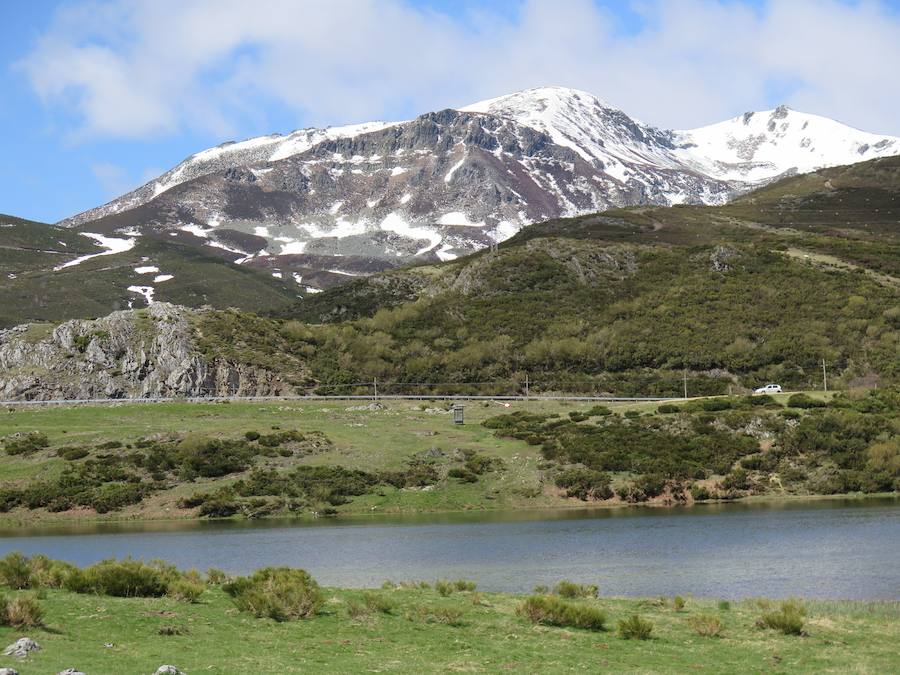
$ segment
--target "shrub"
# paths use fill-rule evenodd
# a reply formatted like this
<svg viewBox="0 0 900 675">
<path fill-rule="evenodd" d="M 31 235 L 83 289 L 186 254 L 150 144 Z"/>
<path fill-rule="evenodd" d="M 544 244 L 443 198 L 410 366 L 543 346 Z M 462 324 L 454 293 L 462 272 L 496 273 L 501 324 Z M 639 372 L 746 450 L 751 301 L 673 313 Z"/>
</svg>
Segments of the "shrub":
<svg viewBox="0 0 900 675">
<path fill-rule="evenodd" d="M 30 571 L 30 582 L 32 587 L 43 588 L 63 588 L 66 579 L 72 572 L 78 570 L 75 566 L 69 563 L 51 559 L 41 553 L 30 558 L 28 562 Z"/>
<path fill-rule="evenodd" d="M 239 610 L 249 612 L 260 618 L 266 617 L 281 621 L 310 618 L 316 614 L 323 604 L 322 592 L 313 578 L 305 570 L 282 567 L 278 568 L 269 567 L 257 571 L 249 577 L 240 577 L 222 587 L 232 597 Z"/>
<path fill-rule="evenodd" d="M 231 497 L 223 494 L 215 494 L 202 503 L 199 512 L 200 517 L 221 518 L 226 518 L 234 515 L 240 511 L 240 503 Z"/>
<path fill-rule="evenodd" d="M 49 446 L 49 441 L 46 435 L 41 432 L 31 432 L 22 437 L 6 439 L 4 444 L 6 453 L 10 455 L 31 454 L 39 450 Z"/>
<path fill-rule="evenodd" d="M 662 414 L 673 414 L 681 412 L 680 406 L 672 404 L 662 404 L 658 406 L 657 411 Z"/>
<path fill-rule="evenodd" d="M 573 411 L 569 413 L 569 417 L 572 422 L 578 423 L 584 421 L 588 419 L 590 415 L 584 412 L 578 411 Z"/>
<path fill-rule="evenodd" d="M 719 600 L 717 606 L 720 611 L 726 611 L 730 610 L 731 606 L 730 602 L 727 600 Z"/>
<path fill-rule="evenodd" d="M 158 628 L 157 634 L 163 636 L 178 636 L 187 634 L 190 632 L 185 627 L 167 624 Z"/>
<path fill-rule="evenodd" d="M 452 594 L 455 588 L 451 582 L 444 580 L 437 580 L 434 585 L 435 590 L 443 597 L 446 597 Z"/>
<path fill-rule="evenodd" d="M 675 596 L 673 599 L 673 606 L 676 611 L 681 611 L 685 608 L 686 603 L 685 599 L 681 596 Z"/>
<path fill-rule="evenodd" d="M 66 448 L 62 448 L 57 451 L 57 455 L 68 461 L 74 461 L 85 458 L 90 454 L 88 449 L 81 447 L 70 447 Z"/>
<path fill-rule="evenodd" d="M 712 499 L 712 496 L 710 492 L 705 486 L 694 484 L 691 488 L 691 494 L 694 501 L 700 501 Z"/>
<path fill-rule="evenodd" d="M 0 560 L 0 582 L 13 589 L 20 589 L 29 588 L 31 584 L 31 571 L 28 558 L 18 552 L 11 552 Z"/>
<path fill-rule="evenodd" d="M 566 495 L 586 501 L 593 499 L 605 500 L 611 498 L 614 493 L 610 486 L 611 480 L 607 473 L 585 468 L 573 468 L 562 471 L 556 478 L 555 482 L 558 487 L 566 489 Z"/>
<path fill-rule="evenodd" d="M 786 635 L 802 635 L 806 612 L 805 606 L 797 600 L 788 600 L 781 603 L 779 609 L 766 611 L 757 621 L 757 626 L 777 630 Z"/>
<path fill-rule="evenodd" d="M 652 623 L 636 614 L 619 621 L 617 625 L 617 632 L 620 637 L 624 639 L 632 639 L 645 640 L 650 638 L 653 628 Z"/>
<path fill-rule="evenodd" d="M 462 611 L 456 608 L 442 607 L 416 606 L 406 612 L 405 617 L 411 621 L 417 620 L 427 623 L 439 623 L 456 627 L 462 625 Z"/>
<path fill-rule="evenodd" d="M 119 441 L 107 441 L 97 446 L 97 450 L 103 450 L 118 449 L 123 447 L 123 444 Z"/>
<path fill-rule="evenodd" d="M 244 435 L 245 439 L 250 442 L 258 440 L 260 437 L 260 433 L 256 431 L 247 431 Z"/>
<path fill-rule="evenodd" d="M 623 413 L 624 418 L 632 419 L 639 418 L 642 414 L 638 411 L 632 410 L 628 410 Z"/>
<path fill-rule="evenodd" d="M 449 470 L 448 475 L 449 477 L 458 479 L 464 483 L 474 483 L 478 481 L 478 475 L 465 468 L 456 467 Z"/>
<path fill-rule="evenodd" d="M 724 624 L 718 617 L 708 614 L 700 614 L 689 619 L 688 623 L 697 634 L 704 637 L 721 637 L 724 631 Z"/>
<path fill-rule="evenodd" d="M 568 601 L 555 596 L 545 595 L 534 595 L 527 598 L 517 609 L 517 613 L 535 623 L 554 626 L 581 628 L 596 631 L 603 630 L 606 620 L 606 616 L 602 609 L 585 604 Z"/>
<path fill-rule="evenodd" d="M 793 408 L 807 409 L 814 408 L 823 408 L 827 406 L 826 402 L 821 400 L 815 399 L 803 393 L 797 393 L 790 396 L 787 403 L 788 407 Z"/>
<path fill-rule="evenodd" d="M 10 599 L 0 596 L 0 622 L 4 625 L 19 628 L 33 628 L 43 625 L 43 619 L 44 611 L 33 594 L 22 594 Z"/>
<path fill-rule="evenodd" d="M 364 600 L 366 608 L 372 612 L 376 612 L 384 614 L 391 614 L 395 608 L 395 603 L 390 599 L 380 594 L 372 592 L 368 592 L 364 594 Z"/>
<path fill-rule="evenodd" d="M 477 587 L 477 583 L 473 581 L 460 579 L 453 582 L 454 589 L 461 592 L 473 592 Z"/>
<path fill-rule="evenodd" d="M 586 412 L 588 416 L 608 416 L 613 414 L 613 411 L 605 406 L 601 405 L 596 405 L 587 410 Z"/>
<path fill-rule="evenodd" d="M 595 585 L 578 584 L 567 580 L 561 580 L 554 588 L 554 593 L 564 598 L 572 599 L 577 598 L 597 598 L 600 589 Z"/>
<path fill-rule="evenodd" d="M 179 601 L 195 603 L 205 590 L 205 585 L 201 582 L 184 578 L 171 581 L 168 586 L 167 596 Z"/>
<path fill-rule="evenodd" d="M 206 577 L 207 583 L 210 585 L 217 586 L 225 584 L 229 581 L 229 576 L 223 571 L 217 568 L 210 567 L 207 572 Z"/>
<path fill-rule="evenodd" d="M 153 566 L 128 558 L 121 561 L 107 559 L 81 570 L 75 569 L 65 578 L 64 587 L 68 590 L 79 593 L 92 593 L 120 597 L 160 597 L 167 594 L 169 583 L 178 574 L 170 568 L 162 569 L 158 566 Z"/>
<path fill-rule="evenodd" d="M 141 485 L 133 483 L 109 483 L 99 487 L 92 496 L 90 504 L 97 512 L 101 514 L 120 509 L 131 504 L 136 504 L 142 501 L 144 494 L 144 489 Z"/>
<path fill-rule="evenodd" d="M 703 411 L 714 412 L 728 410 L 732 408 L 732 404 L 729 400 L 723 399 L 710 399 L 708 400 L 703 400 L 699 402 L 699 406 Z"/>
</svg>

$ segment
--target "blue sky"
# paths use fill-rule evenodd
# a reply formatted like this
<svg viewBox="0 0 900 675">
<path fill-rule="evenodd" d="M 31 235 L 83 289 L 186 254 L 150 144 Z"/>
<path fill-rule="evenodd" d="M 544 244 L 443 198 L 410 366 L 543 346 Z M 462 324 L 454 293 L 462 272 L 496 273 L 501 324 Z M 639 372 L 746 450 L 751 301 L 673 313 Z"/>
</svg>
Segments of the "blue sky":
<svg viewBox="0 0 900 675">
<path fill-rule="evenodd" d="M 819 0 L 637 0 L 630 2 L 591 0 L 237 0 L 0 0 L 0 212 L 52 222 L 109 200 L 164 171 L 192 153 L 220 142 L 295 128 L 382 119 L 404 119 L 429 110 L 459 105 L 532 86 L 555 84 L 585 89 L 645 121 L 664 127 L 689 128 L 783 103 L 871 131 L 900 135 L 900 2 Z"/>
</svg>

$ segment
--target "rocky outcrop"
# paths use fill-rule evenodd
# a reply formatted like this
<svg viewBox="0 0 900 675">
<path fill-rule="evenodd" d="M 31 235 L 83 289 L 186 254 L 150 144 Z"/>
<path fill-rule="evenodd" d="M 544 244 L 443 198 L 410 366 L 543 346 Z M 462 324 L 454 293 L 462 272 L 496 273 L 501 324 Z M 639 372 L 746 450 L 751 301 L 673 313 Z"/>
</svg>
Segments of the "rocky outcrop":
<svg viewBox="0 0 900 675">
<path fill-rule="evenodd" d="M 26 400 L 177 397 L 184 396 L 272 395 L 291 393 L 291 388 L 272 372 L 246 364 L 215 359 L 209 361 L 197 350 L 195 330 L 191 320 L 195 311 L 167 303 L 154 303 L 144 310 L 119 311 L 97 320 L 74 320 L 63 323 L 42 335 L 36 326 L 24 325 L 0 332 L 0 400 Z"/>
</svg>

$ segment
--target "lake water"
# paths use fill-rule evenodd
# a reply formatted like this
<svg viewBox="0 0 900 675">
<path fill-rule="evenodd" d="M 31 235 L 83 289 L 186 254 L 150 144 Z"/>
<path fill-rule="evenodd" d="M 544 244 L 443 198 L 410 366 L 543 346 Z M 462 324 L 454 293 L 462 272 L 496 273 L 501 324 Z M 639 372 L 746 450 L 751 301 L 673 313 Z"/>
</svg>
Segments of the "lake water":
<svg viewBox="0 0 900 675">
<path fill-rule="evenodd" d="M 647 596 L 685 594 L 709 597 L 738 598 L 751 596 L 868 599 L 900 599 L 900 499 L 856 501 L 839 500 L 773 505 L 701 505 L 690 508 L 460 514 L 348 519 L 297 523 L 285 521 L 124 524 L 0 531 L 0 555 L 16 549 L 27 554 L 42 553 L 84 566 L 106 557 L 162 558 L 183 568 L 216 566 L 232 573 L 245 573 L 270 564 L 307 568 L 324 586 L 369 587 L 391 580 L 462 578 L 477 580 L 480 590 L 526 592 L 538 584 L 551 585 L 562 578 L 597 584 L 605 595 Z"/>
</svg>

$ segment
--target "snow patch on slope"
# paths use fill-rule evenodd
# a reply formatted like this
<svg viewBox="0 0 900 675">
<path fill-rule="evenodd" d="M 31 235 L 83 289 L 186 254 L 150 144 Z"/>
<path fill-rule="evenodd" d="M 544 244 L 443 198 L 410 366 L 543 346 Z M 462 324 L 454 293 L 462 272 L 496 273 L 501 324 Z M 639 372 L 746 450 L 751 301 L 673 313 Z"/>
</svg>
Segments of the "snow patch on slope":
<svg viewBox="0 0 900 675">
<path fill-rule="evenodd" d="M 78 265 L 92 258 L 120 253 L 130 250 L 135 246 L 136 238 L 126 238 L 128 239 L 110 237 L 94 233 L 82 232 L 81 235 L 94 239 L 96 244 L 107 248 L 107 250 L 99 253 L 85 255 L 53 268 L 56 271 Z"/>
</svg>

